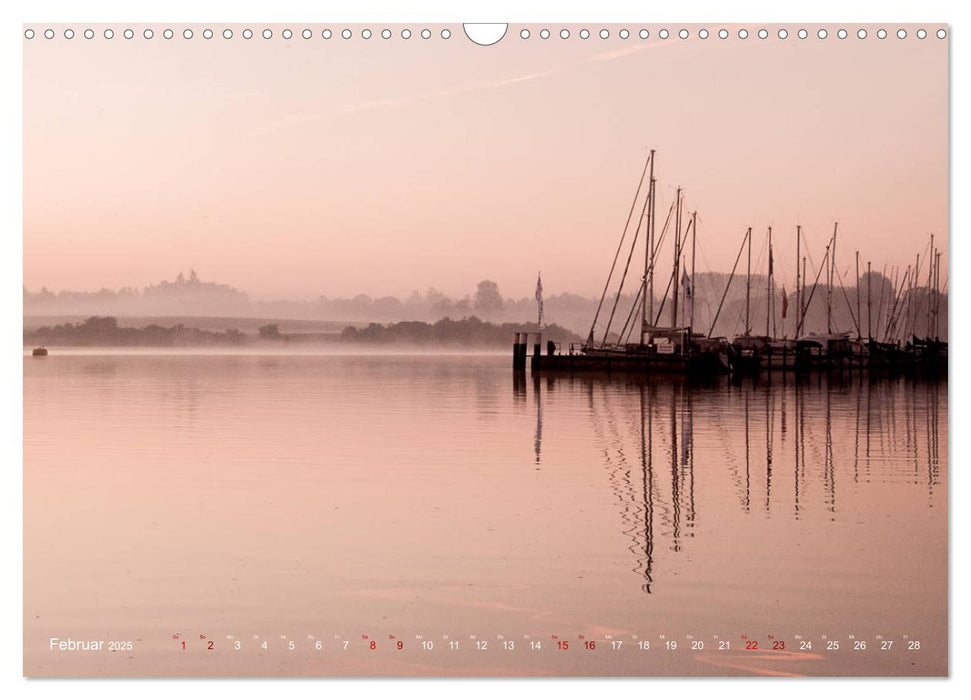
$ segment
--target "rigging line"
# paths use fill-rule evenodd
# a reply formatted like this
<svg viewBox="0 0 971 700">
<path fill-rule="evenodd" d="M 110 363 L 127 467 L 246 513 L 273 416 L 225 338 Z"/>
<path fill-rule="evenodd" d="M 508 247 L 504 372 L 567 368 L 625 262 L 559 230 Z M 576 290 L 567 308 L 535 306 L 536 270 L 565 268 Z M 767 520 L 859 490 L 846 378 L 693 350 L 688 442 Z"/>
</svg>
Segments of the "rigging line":
<svg viewBox="0 0 971 700">
<path fill-rule="evenodd" d="M 661 299 L 661 303 L 656 316 L 652 322 L 652 326 L 656 327 L 660 319 L 665 304 L 667 299 L 668 293 L 671 288 L 671 282 L 673 278 L 673 272 L 668 278 L 668 282 L 665 288 L 664 294 Z"/>
<path fill-rule="evenodd" d="M 732 329 L 730 337 L 735 338 L 738 334 L 737 332 L 739 327 L 743 321 L 743 310 L 739 308 L 739 312 Z"/>
<path fill-rule="evenodd" d="M 697 245 L 698 253 L 701 259 L 702 264 L 705 266 L 705 271 L 709 273 L 713 273 L 715 272 L 712 268 L 705 254 L 701 241 L 698 241 Z"/>
<path fill-rule="evenodd" d="M 600 346 L 603 347 L 605 343 L 616 312 L 617 308 L 626 280 L 629 269 L 637 243 L 642 223 L 646 226 L 645 215 L 650 197 L 646 197 L 642 209 L 635 231 L 628 256 L 613 305 L 611 311 L 604 333 L 603 339 Z"/>
<path fill-rule="evenodd" d="M 638 289 L 638 291 L 634 298 L 630 311 L 620 334 L 619 338 L 622 339 L 626 331 L 629 338 L 630 332 L 627 332 L 628 325 L 632 319 L 632 315 L 637 308 L 637 303 L 643 292 L 643 283 Z M 642 283 L 651 274 L 653 274 L 656 263 L 656 258 L 655 262 L 648 267 L 648 271 L 641 279 Z M 667 221 L 664 228 L 662 228 L 661 239 L 662 241 L 666 231 Z M 630 325 L 631 332 L 632 331 L 634 326 Z M 674 205 L 672 203 L 672 211 Z M 608 325 L 608 333 L 609 331 L 609 324 Z"/>
<path fill-rule="evenodd" d="M 623 329 L 619 339 L 621 345 L 626 345 L 630 343 L 630 337 L 634 329 L 635 324 L 631 324 L 629 328 Z M 630 315 L 629 313 L 629 318 L 633 318 L 633 314 L 643 306 L 643 301 L 639 299 L 635 299 L 635 303 L 632 305 Z M 640 293 L 638 296 L 642 296 Z"/>
<path fill-rule="evenodd" d="M 881 283 L 880 296 L 880 300 L 878 310 L 877 329 L 882 328 L 884 319 L 883 315 L 885 309 L 889 314 L 889 307 L 892 297 L 888 296 L 885 303 L 884 297 L 886 292 L 893 292 L 895 295 L 895 281 L 897 277 L 896 266 L 891 267 L 890 272 L 890 277 L 887 277 L 887 264 L 885 263 L 882 274 L 883 282 Z M 883 339 L 887 340 L 886 335 L 882 334 Z"/>
<path fill-rule="evenodd" d="M 642 292 L 639 305 L 635 299 L 635 303 L 632 307 L 632 313 L 641 310 L 645 304 L 645 300 Z M 623 342 L 625 343 L 629 343 L 635 327 L 636 323 L 631 323 L 629 329 L 627 330 L 626 337 Z M 631 317 L 633 318 L 632 314 Z"/>
<path fill-rule="evenodd" d="M 809 298 L 803 306 L 800 316 L 801 318 L 796 330 L 796 336 L 798 337 L 801 331 L 812 300 L 818 284 L 819 278 L 829 257 L 830 249 L 830 244 L 827 244 L 826 248 L 826 252 L 820 266 L 811 289 L 810 292 Z"/>
<path fill-rule="evenodd" d="M 762 268 L 762 264 L 768 248 L 768 240 L 766 236 L 763 240 L 756 258 L 752 266 L 753 270 L 757 270 Z M 755 279 L 761 278 L 764 275 L 757 273 L 751 276 Z"/>
<path fill-rule="evenodd" d="M 639 181 L 623 231 L 622 236 L 609 272 L 606 284 L 595 314 L 588 338 L 588 342 L 592 343 L 593 339 L 595 326 L 608 290 L 618 258 L 628 231 L 631 220 L 636 207 L 640 192 L 650 164 L 653 154 L 650 154 L 647 158 Z"/>
<path fill-rule="evenodd" d="M 842 293 L 852 320 L 857 331 L 858 337 L 862 338 L 862 334 L 858 320 L 854 313 L 846 292 L 842 277 L 837 267 L 836 272 L 840 287 Z"/>
<path fill-rule="evenodd" d="M 660 234 L 657 238 L 654 249 L 654 263 L 649 267 L 648 272 L 649 275 L 653 276 L 659 257 L 658 253 L 665 239 L 672 217 L 675 207 L 675 202 L 672 202 L 670 207 Z M 652 322 L 652 325 L 656 325 L 656 322 Z"/>
<path fill-rule="evenodd" d="M 739 262 L 747 240 L 750 234 L 750 228 L 743 239 L 734 265 L 731 272 L 714 317 L 711 321 L 708 336 L 711 337 L 716 324 Z"/>
<path fill-rule="evenodd" d="M 656 252 L 660 247 L 661 243 L 664 241 L 664 237 L 667 232 L 667 227 L 671 220 L 671 214 L 674 210 L 674 205 L 672 202 L 671 208 L 668 212 L 668 217 L 664 224 L 664 226 L 661 230 L 661 234 L 654 249 Z M 642 282 L 650 275 L 654 274 L 654 269 L 657 265 L 658 256 L 655 255 L 655 260 L 647 269 L 647 273 L 641 279 Z M 637 304 L 637 296 L 641 295 L 641 290 L 637 294 L 634 298 L 634 303 Z M 630 320 L 630 316 L 628 313 L 628 323 Z M 626 329 L 626 322 L 624 326 Z"/>
<path fill-rule="evenodd" d="M 654 251 L 655 258 L 657 258 L 660 251 L 661 246 L 665 239 L 675 208 L 675 202 L 672 202 L 671 204 L 659 237 L 655 244 Z"/>
<path fill-rule="evenodd" d="M 674 270 L 671 275 L 666 286 L 664 296 L 662 297 L 660 307 L 657 315 L 652 325 L 656 327 L 658 323 L 665 304 L 667 299 L 668 292 L 671 290 L 672 284 L 672 279 L 676 285 L 679 281 L 674 279 Z M 676 255 L 680 263 L 680 258 L 683 254 L 688 233 L 691 229 L 692 223 L 690 220 L 685 230 L 682 245 L 677 248 Z"/>
<path fill-rule="evenodd" d="M 790 282 L 788 275 L 788 269 L 786 261 L 789 257 L 789 254 L 784 255 L 779 252 L 778 248 L 774 246 L 773 261 L 773 280 L 780 282 L 784 286 Z M 781 238 L 781 234 L 777 234 L 777 238 Z"/>
<path fill-rule="evenodd" d="M 714 276 L 721 273 L 715 273 L 712 269 L 703 250 L 700 241 L 697 246 L 701 261 L 705 268 L 700 274 L 702 285 L 699 285 L 696 280 L 692 280 L 692 286 L 694 287 L 695 295 L 692 303 L 699 299 L 704 299 L 708 314 L 707 316 L 709 325 L 711 324 L 711 317 L 710 298 L 717 295 L 717 290 L 715 289 Z M 704 286 L 704 295 L 698 293 L 699 286 Z M 710 338 L 711 325 L 708 332 Z"/>
<path fill-rule="evenodd" d="M 903 292 L 907 285 L 909 277 L 911 273 L 911 267 L 908 265 L 904 276 L 895 294 L 894 304 L 889 314 L 887 328 L 885 333 L 885 337 L 897 337 L 897 321 L 898 305 L 903 296 Z M 893 336 L 891 336 L 891 328 L 893 331 Z M 902 310 L 902 305 L 899 306 Z"/>
<path fill-rule="evenodd" d="M 899 268 L 895 268 L 895 277 L 893 287 L 893 295 L 892 299 L 888 299 L 888 313 L 886 321 L 886 327 L 884 333 L 885 338 L 891 339 L 891 328 L 893 328 L 895 315 L 900 293 L 906 285 L 910 270 L 909 264 L 904 277 L 898 288 L 899 276 Z M 891 301 L 894 303 L 890 306 Z M 894 332 L 894 337 L 897 335 Z"/>
<path fill-rule="evenodd" d="M 634 298 L 627 318 L 618 337 L 620 342 L 623 343 L 625 332 L 629 337 L 628 328 L 628 323 L 632 332 L 634 325 L 630 323 L 633 318 L 634 312 L 640 308 L 638 302 L 641 300 L 643 288 L 643 283 L 638 288 L 638 290 Z"/>
<path fill-rule="evenodd" d="M 907 304 L 909 321 L 909 326 L 906 327 L 907 335 L 915 335 L 918 314 L 921 306 L 920 295 L 919 277 L 922 263 L 927 261 L 928 255 L 922 260 L 918 255 L 915 272 L 912 282 L 912 288 L 908 294 Z M 928 263 L 928 291 L 930 288 L 930 279 L 932 275 L 933 267 L 933 263 Z M 925 251 L 930 244 L 928 241 Z"/>
<path fill-rule="evenodd" d="M 906 337 L 906 330 L 905 326 L 906 320 L 905 309 L 909 309 L 909 301 L 912 296 L 916 276 L 910 268 L 911 274 L 909 281 L 906 277 L 902 285 L 900 297 L 900 304 L 895 315 L 894 322 L 894 336 L 900 338 L 902 342 Z M 908 288 L 908 282 L 911 288 Z"/>
<path fill-rule="evenodd" d="M 805 251 L 805 255 L 810 265 L 811 269 L 816 267 L 813 257 L 811 253 L 811 247 L 808 240 L 806 238 L 805 232 L 803 232 L 802 236 L 804 244 L 802 249 Z"/>
</svg>

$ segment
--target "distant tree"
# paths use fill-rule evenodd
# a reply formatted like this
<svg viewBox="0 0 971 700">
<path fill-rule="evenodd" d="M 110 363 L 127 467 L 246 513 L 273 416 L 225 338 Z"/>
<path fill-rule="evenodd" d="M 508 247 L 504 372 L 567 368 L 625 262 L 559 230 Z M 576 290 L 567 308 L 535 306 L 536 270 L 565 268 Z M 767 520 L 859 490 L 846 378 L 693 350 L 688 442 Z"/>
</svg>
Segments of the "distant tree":
<svg viewBox="0 0 971 700">
<path fill-rule="evenodd" d="M 80 327 L 91 333 L 109 333 L 118 329 L 118 323 L 116 317 L 104 317 L 95 316 L 87 318 Z"/>
<path fill-rule="evenodd" d="M 190 283 L 198 283 L 199 281 L 198 275 L 194 269 L 190 269 L 190 273 L 189 280 Z"/>
<path fill-rule="evenodd" d="M 497 283 L 491 280 L 483 280 L 478 283 L 474 301 L 474 307 L 476 311 L 485 314 L 494 314 L 502 311 L 503 307 L 503 300 L 498 287 Z"/>
<path fill-rule="evenodd" d="M 176 283 L 179 284 L 184 284 L 185 282 L 185 277 L 184 275 L 181 271 L 176 278 Z"/>
<path fill-rule="evenodd" d="M 258 330 L 259 337 L 265 339 L 279 339 L 281 336 L 279 330 L 278 324 L 267 324 L 260 327 Z"/>
<path fill-rule="evenodd" d="M 441 317 L 446 317 L 455 310 L 455 303 L 446 297 L 441 298 L 431 305 L 431 310 L 432 314 Z"/>
</svg>

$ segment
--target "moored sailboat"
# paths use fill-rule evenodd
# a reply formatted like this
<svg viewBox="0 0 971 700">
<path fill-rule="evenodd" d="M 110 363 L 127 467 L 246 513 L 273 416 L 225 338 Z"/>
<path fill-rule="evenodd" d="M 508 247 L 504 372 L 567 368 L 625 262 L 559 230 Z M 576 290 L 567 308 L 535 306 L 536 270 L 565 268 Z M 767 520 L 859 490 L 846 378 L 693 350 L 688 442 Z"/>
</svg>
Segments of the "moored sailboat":
<svg viewBox="0 0 971 700">
<path fill-rule="evenodd" d="M 657 181 L 654 174 L 656 152 L 652 149 L 646 161 L 611 268 L 586 341 L 564 353 L 554 346 L 548 346 L 546 355 L 534 353 L 530 366 L 537 371 L 627 371 L 646 375 L 657 374 L 692 376 L 707 376 L 729 371 L 729 348 L 726 339 L 709 337 L 694 330 L 693 289 L 697 216 L 695 211 L 685 222 L 682 192 L 680 187 L 658 237 L 656 233 Z M 631 262 L 643 236 L 644 269 L 640 285 L 625 321 L 619 331 L 611 334 Z M 673 218 L 673 266 L 665 291 L 656 310 L 654 290 L 656 264 L 659 250 Z M 640 214 L 636 221 L 624 268 L 608 311 L 605 306 L 618 263 L 639 204 Z M 691 245 L 691 274 L 681 268 L 686 255 L 689 233 Z M 670 310 L 670 325 L 662 325 L 660 320 L 666 305 Z M 606 327 L 598 334 L 597 325 L 603 312 L 606 316 Z M 641 198 L 646 179 L 648 185 L 646 195 Z M 635 337 L 635 329 L 640 325 L 639 335 Z"/>
</svg>

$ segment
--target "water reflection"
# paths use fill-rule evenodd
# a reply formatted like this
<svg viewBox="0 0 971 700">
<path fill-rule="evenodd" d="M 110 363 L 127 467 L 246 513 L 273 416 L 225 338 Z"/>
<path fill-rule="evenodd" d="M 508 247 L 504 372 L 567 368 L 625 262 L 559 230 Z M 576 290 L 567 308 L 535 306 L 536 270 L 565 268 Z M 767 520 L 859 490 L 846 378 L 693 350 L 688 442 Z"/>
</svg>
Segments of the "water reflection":
<svg viewBox="0 0 971 700">
<path fill-rule="evenodd" d="M 658 547 L 682 554 L 697 533 L 699 502 L 696 496 L 696 475 L 728 469 L 736 495 L 736 513 L 748 516 L 760 511 L 764 517 L 837 521 L 864 517 L 859 512 L 845 511 L 839 496 L 852 491 L 852 502 L 878 497 L 877 488 L 881 483 L 923 488 L 928 509 L 947 501 L 942 489 L 941 441 L 946 444 L 947 382 L 918 382 L 883 378 L 830 381 L 818 375 L 803 380 L 726 382 L 713 386 L 698 386 L 678 381 L 650 382 L 596 378 L 549 376 L 543 384 L 534 378 L 532 390 L 536 413 L 534 448 L 536 465 L 542 460 L 544 393 L 562 392 L 584 397 L 593 437 L 618 516 L 620 533 L 627 539 L 632 571 L 642 580 L 640 589 L 649 594 L 655 591 Z M 526 385 L 516 380 L 515 397 L 520 404 L 526 401 Z M 704 456 L 696 461 L 696 438 L 704 438 Z M 946 426 L 941 434 L 941 415 Z M 793 411 L 791 431 L 789 408 Z"/>
</svg>

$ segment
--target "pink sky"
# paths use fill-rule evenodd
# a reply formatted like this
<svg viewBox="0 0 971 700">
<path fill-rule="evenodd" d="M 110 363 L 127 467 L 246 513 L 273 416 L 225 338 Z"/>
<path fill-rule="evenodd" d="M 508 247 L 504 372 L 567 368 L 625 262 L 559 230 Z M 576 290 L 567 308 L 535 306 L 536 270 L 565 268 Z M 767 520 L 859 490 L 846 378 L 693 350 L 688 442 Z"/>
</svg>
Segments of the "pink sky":
<svg viewBox="0 0 971 700">
<path fill-rule="evenodd" d="M 668 203 L 678 184 L 686 190 L 686 206 L 700 212 L 698 269 L 729 271 L 745 228 L 754 226 L 757 249 L 769 224 L 774 228 L 776 276 L 789 286 L 794 281 L 796 224 L 801 224 L 818 263 L 835 220 L 840 221 L 840 268 L 852 271 L 854 250 L 875 266 L 912 264 L 932 233 L 946 254 L 948 195 L 948 40 L 915 37 L 859 38 L 796 39 L 797 26 L 787 26 L 790 38 L 740 39 L 659 39 L 654 25 L 649 39 L 592 38 L 554 38 L 521 40 L 517 25 L 494 47 L 476 47 L 454 26 L 452 39 L 382 38 L 339 38 L 295 38 L 240 39 L 243 26 L 233 26 L 235 39 L 204 38 L 160 37 L 143 40 L 139 24 L 135 39 L 113 38 L 76 38 L 24 41 L 24 281 L 28 289 L 89 289 L 150 284 L 194 267 L 203 279 L 226 282 L 259 298 L 407 294 L 433 286 L 456 297 L 472 291 L 477 280 L 492 277 L 507 296 L 530 296 L 541 268 L 547 295 L 565 291 L 599 295 L 648 149 L 655 147 L 660 194 Z"/>
</svg>

